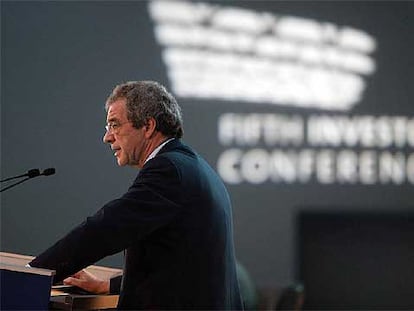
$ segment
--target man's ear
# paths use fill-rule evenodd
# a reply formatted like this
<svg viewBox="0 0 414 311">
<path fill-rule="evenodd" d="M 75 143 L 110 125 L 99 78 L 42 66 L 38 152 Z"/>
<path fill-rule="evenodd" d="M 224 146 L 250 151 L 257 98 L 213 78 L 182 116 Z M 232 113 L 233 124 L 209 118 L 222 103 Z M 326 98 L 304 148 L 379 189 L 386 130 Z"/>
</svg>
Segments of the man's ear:
<svg viewBox="0 0 414 311">
<path fill-rule="evenodd" d="M 155 133 L 156 129 L 156 120 L 153 118 L 149 118 L 147 121 L 147 122 L 144 127 L 145 131 L 144 134 L 147 139 L 151 138 L 154 133 Z"/>
</svg>

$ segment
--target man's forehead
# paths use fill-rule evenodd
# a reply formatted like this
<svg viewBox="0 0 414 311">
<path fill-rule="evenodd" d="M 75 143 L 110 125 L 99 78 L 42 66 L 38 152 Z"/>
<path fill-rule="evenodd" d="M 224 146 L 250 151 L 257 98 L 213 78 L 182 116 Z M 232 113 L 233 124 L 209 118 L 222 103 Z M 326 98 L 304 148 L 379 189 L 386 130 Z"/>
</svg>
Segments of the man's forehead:
<svg viewBox="0 0 414 311">
<path fill-rule="evenodd" d="M 119 99 L 121 100 L 118 100 L 109 105 L 107 113 L 107 120 L 110 121 L 116 119 L 118 120 L 123 119 L 127 117 L 126 112 L 125 100 L 123 99 Z"/>
</svg>

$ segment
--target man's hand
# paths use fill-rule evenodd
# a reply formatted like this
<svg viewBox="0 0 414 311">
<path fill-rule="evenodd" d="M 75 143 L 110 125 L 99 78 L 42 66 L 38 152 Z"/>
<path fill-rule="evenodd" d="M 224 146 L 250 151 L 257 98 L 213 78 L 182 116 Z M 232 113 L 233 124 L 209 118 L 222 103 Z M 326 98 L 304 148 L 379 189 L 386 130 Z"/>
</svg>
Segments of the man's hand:
<svg viewBox="0 0 414 311">
<path fill-rule="evenodd" d="M 62 282 L 66 285 L 73 285 L 83 289 L 89 292 L 97 294 L 109 294 L 110 284 L 109 280 L 103 280 L 96 277 L 96 276 L 85 270 L 81 270 L 75 274 L 67 278 Z"/>
</svg>

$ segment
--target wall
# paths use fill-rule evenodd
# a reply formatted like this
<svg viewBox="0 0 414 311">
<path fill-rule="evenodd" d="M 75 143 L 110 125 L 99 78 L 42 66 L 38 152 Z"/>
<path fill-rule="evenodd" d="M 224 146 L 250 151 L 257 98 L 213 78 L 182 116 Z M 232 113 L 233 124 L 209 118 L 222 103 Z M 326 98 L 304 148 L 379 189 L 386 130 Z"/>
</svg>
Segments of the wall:
<svg viewBox="0 0 414 311">
<path fill-rule="evenodd" d="M 185 141 L 196 148 L 222 176 L 228 186 L 234 206 L 235 239 L 238 258 L 259 286 L 284 286 L 295 281 L 295 217 L 300 210 L 322 209 L 369 210 L 412 209 L 414 174 L 413 74 L 412 16 L 414 5 L 409 2 L 214 1 L 166 10 L 162 3 L 94 1 L 88 2 L 25 2 L 1 1 L 1 178 L 22 173 L 31 168 L 56 167 L 56 175 L 28 182 L 1 194 L 1 251 L 36 255 L 108 201 L 122 194 L 136 175 L 136 170 L 117 167 L 111 151 L 102 142 L 105 120 L 104 101 L 114 85 L 122 81 L 148 79 L 164 83 L 176 95 L 184 111 Z M 268 38 L 290 43 L 296 48 L 283 54 L 280 46 L 267 46 L 259 39 Z M 355 60 L 326 52 L 330 46 L 360 56 Z M 202 37 L 194 29 L 210 26 L 218 32 Z M 122 266 L 122 256 L 118 255 L 101 263 Z M 200 64 L 200 56 L 210 56 L 208 65 Z M 304 48 L 316 47 L 312 54 L 303 54 Z M 289 25 L 287 17 L 302 18 Z M 306 25 L 296 34 L 300 21 Z M 169 33 L 175 24 L 177 33 Z M 186 37 L 191 30 L 197 35 Z"/>
</svg>

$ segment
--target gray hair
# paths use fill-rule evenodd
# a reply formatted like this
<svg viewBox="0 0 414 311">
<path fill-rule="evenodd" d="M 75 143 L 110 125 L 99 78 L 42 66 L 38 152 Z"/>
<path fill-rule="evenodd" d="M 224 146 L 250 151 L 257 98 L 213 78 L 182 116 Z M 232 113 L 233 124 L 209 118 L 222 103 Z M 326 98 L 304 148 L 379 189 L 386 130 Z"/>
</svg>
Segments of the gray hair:
<svg viewBox="0 0 414 311">
<path fill-rule="evenodd" d="M 183 123 L 181 109 L 173 95 L 168 92 L 164 86 L 154 81 L 130 81 L 116 86 L 107 100 L 105 107 L 107 111 L 111 104 L 120 99 L 126 99 L 127 116 L 135 128 L 140 128 L 145 125 L 150 118 L 154 118 L 156 122 L 156 130 L 168 137 L 182 138 L 183 134 Z"/>
</svg>

